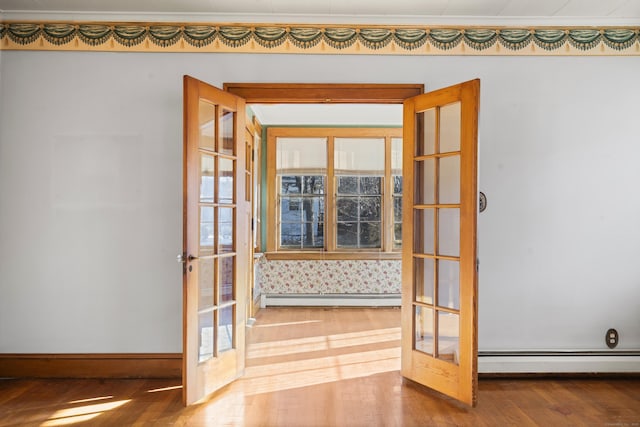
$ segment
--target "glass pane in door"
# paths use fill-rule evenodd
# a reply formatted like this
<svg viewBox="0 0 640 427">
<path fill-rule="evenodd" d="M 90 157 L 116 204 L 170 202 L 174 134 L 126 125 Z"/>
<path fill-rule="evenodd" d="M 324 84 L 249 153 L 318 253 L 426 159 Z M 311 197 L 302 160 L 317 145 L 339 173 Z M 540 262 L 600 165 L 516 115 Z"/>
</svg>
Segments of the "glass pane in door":
<svg viewBox="0 0 640 427">
<path fill-rule="evenodd" d="M 233 242 L 234 238 L 234 224 L 233 220 L 234 214 L 234 208 L 218 208 L 217 225 L 217 237 L 218 241 L 217 246 L 217 252 L 221 254 L 233 252 L 234 248 Z"/>
<path fill-rule="evenodd" d="M 439 178 L 438 182 L 439 186 L 439 190 L 438 195 L 440 204 L 460 204 L 460 158 L 459 154 L 454 156 L 446 157 L 441 158 L 439 162 Z"/>
<path fill-rule="evenodd" d="M 438 260 L 438 293 L 438 306 L 445 307 L 457 310 L 459 309 L 459 261 L 443 260 Z"/>
<path fill-rule="evenodd" d="M 442 209 L 438 209 L 438 255 L 451 256 L 456 257 L 460 255 L 460 208 L 444 208 Z"/>
<path fill-rule="evenodd" d="M 223 352 L 232 349 L 234 346 L 233 336 L 234 338 L 234 306 L 227 306 L 219 310 L 218 323 L 219 321 L 218 334 L 218 352 Z"/>
<path fill-rule="evenodd" d="M 426 254 L 435 255 L 435 249 L 434 242 L 435 244 L 434 234 L 435 226 L 434 209 L 416 209 L 414 212 L 414 252 L 422 254 Z"/>
<path fill-rule="evenodd" d="M 233 283 L 234 275 L 234 256 L 225 256 L 219 258 L 219 270 L 220 274 L 219 283 L 220 288 L 219 293 L 219 304 L 222 304 L 233 301 L 234 297 Z"/>
<path fill-rule="evenodd" d="M 440 108 L 440 147 L 439 152 L 442 153 L 460 151 L 461 107 L 460 102 L 456 102 Z"/>
<path fill-rule="evenodd" d="M 218 152 L 223 154 L 234 155 L 234 127 L 235 113 L 227 110 L 223 110 L 220 122 L 220 144 Z"/>
<path fill-rule="evenodd" d="M 422 124 L 422 129 L 416 129 L 420 132 L 417 136 L 416 153 L 417 156 L 434 154 L 436 147 L 436 108 L 432 108 L 416 115 L 417 121 Z"/>
<path fill-rule="evenodd" d="M 415 342 L 414 347 L 415 349 L 428 354 L 434 354 L 434 334 L 433 313 L 433 309 L 427 307 L 417 306 L 415 308 L 415 317 L 414 321 L 415 327 Z"/>
<path fill-rule="evenodd" d="M 200 198 L 200 203 L 214 203 L 215 179 L 215 161 L 214 156 L 201 153 L 201 167 Z"/>
<path fill-rule="evenodd" d="M 214 311 L 207 311 L 198 314 L 199 351 L 198 363 L 201 363 L 213 357 L 214 353 L 214 342 L 215 344 L 213 321 Z"/>
<path fill-rule="evenodd" d="M 200 98 L 199 103 L 199 110 L 198 114 L 199 118 L 199 147 L 212 150 L 215 150 L 215 133 L 216 129 L 215 112 L 215 105 Z"/>
<path fill-rule="evenodd" d="M 211 206 L 200 206 L 200 256 L 205 252 L 213 250 L 214 242 L 214 208 Z"/>
<path fill-rule="evenodd" d="M 459 359 L 458 355 L 459 351 L 459 314 L 444 312 L 440 311 L 438 314 L 438 358 L 455 364 L 459 364 Z"/>
<path fill-rule="evenodd" d="M 212 309 L 214 306 L 214 281 L 215 275 L 214 258 L 197 259 L 198 265 L 198 293 L 199 297 L 198 302 L 198 311 L 200 312 Z"/>
<path fill-rule="evenodd" d="M 418 258 L 416 257 L 414 261 L 414 272 L 415 294 L 415 300 L 427 304 L 433 304 L 434 290 L 434 259 L 428 258 Z"/>
<path fill-rule="evenodd" d="M 220 157 L 218 164 L 218 202 L 222 204 L 230 204 L 234 203 L 234 161 L 230 159 Z"/>
<path fill-rule="evenodd" d="M 420 185 L 416 185 L 415 190 L 415 197 L 414 195 L 415 204 L 431 204 L 435 203 L 435 189 L 436 177 L 435 172 L 436 160 L 432 158 L 415 162 L 415 172 L 416 178 Z"/>
</svg>

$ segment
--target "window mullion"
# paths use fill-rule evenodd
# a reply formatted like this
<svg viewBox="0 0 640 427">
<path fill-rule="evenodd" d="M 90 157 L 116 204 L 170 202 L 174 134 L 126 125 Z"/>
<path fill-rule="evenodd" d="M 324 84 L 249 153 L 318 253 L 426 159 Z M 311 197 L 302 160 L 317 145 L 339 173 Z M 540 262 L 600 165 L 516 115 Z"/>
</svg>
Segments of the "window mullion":
<svg viewBox="0 0 640 427">
<path fill-rule="evenodd" d="M 382 200 L 383 212 L 381 228 L 383 234 L 382 245 L 383 252 L 389 252 L 393 251 L 393 244 L 394 240 L 393 235 L 393 181 L 391 176 L 392 174 L 392 137 L 388 135 L 385 138 L 385 171 L 382 190 Z"/>
<path fill-rule="evenodd" d="M 327 136 L 327 168 L 325 200 L 325 251 L 336 251 L 336 236 L 337 232 L 336 221 L 336 193 L 334 169 L 334 136 Z"/>
<path fill-rule="evenodd" d="M 356 249 L 361 249 L 362 245 L 361 239 L 362 235 L 362 209 L 363 200 L 361 184 L 361 178 L 359 175 L 357 181 L 358 182 L 357 187 L 357 196 L 355 197 L 356 203 Z"/>
<path fill-rule="evenodd" d="M 267 227 L 267 237 L 266 248 L 268 252 L 275 251 L 278 247 L 279 233 L 276 231 L 279 230 L 278 211 L 276 206 L 279 201 L 277 188 L 276 161 L 276 135 L 268 128 L 267 143 L 267 181 L 266 185 L 267 195 L 267 222 L 270 226 Z"/>
</svg>

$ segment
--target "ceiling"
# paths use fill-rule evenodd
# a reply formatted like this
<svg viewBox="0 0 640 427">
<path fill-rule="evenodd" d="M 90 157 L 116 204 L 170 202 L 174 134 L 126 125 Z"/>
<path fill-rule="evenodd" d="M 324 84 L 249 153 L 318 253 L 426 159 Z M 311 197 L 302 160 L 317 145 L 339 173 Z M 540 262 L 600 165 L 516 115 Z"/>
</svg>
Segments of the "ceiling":
<svg viewBox="0 0 640 427">
<path fill-rule="evenodd" d="M 437 21 L 446 18 L 472 18 L 494 22 L 495 18 L 540 20 L 577 18 L 594 20 L 629 19 L 640 20 L 640 0 L 0 0 L 0 10 L 6 14 L 31 13 L 155 14 L 193 14 L 216 15 L 227 14 L 260 16 L 263 22 L 293 21 L 291 15 L 309 18 L 315 17 L 328 24 L 347 16 L 352 23 L 359 23 L 364 17 L 369 20 L 399 18 L 416 21 L 427 18 Z"/>
</svg>

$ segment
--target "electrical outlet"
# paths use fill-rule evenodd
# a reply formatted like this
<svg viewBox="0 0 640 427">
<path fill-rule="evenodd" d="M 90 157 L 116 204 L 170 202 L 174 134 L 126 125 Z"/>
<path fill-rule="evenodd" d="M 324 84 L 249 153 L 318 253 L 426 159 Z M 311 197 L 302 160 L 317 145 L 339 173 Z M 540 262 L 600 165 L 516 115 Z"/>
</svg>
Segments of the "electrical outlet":
<svg viewBox="0 0 640 427">
<path fill-rule="evenodd" d="M 616 329 L 611 328 L 606 332 L 605 341 L 608 347 L 612 349 L 616 347 L 619 341 L 619 335 Z"/>
</svg>

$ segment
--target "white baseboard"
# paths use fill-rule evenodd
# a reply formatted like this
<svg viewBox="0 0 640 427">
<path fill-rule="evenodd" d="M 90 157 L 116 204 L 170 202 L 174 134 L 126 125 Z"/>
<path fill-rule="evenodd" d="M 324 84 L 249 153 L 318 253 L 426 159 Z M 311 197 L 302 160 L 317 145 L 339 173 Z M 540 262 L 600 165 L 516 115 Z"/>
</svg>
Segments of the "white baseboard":
<svg viewBox="0 0 640 427">
<path fill-rule="evenodd" d="M 401 304 L 401 298 L 400 294 L 261 294 L 261 307 L 264 308 L 268 306 L 322 306 L 367 307 L 399 307 Z"/>
<path fill-rule="evenodd" d="M 586 352 L 546 355 L 529 355 L 525 353 L 516 355 L 485 355 L 479 354 L 478 361 L 478 373 L 485 373 L 604 373 L 640 373 L 640 352 L 622 352 L 616 353 L 603 351 L 590 353 Z"/>
</svg>

